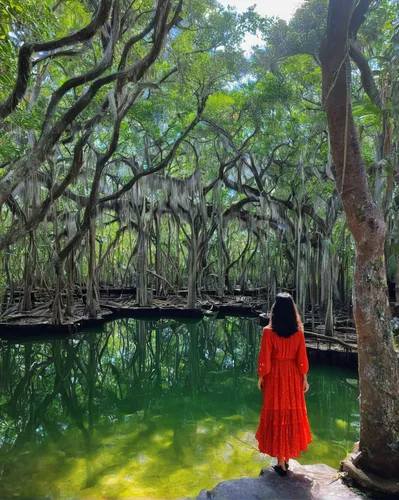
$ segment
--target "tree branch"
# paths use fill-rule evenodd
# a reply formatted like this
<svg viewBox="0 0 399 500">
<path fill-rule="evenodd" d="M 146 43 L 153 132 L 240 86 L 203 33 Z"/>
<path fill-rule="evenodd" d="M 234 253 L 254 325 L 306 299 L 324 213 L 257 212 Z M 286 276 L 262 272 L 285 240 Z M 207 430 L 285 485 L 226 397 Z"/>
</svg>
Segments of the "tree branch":
<svg viewBox="0 0 399 500">
<path fill-rule="evenodd" d="M 28 44 L 24 44 L 19 51 L 18 64 L 18 73 L 16 82 L 13 90 L 5 102 L 0 105 L 0 118 L 5 118 L 11 114 L 26 93 L 28 83 L 32 67 L 32 62 L 31 57 L 34 52 L 48 52 L 69 45 L 73 45 L 89 39 L 99 30 L 106 20 L 110 12 L 113 0 L 101 0 L 97 11 L 88 25 L 81 30 L 57 40 L 39 43 Z"/>
<path fill-rule="evenodd" d="M 138 173 L 126 184 L 118 191 L 108 196 L 104 197 L 99 200 L 99 205 L 107 202 L 113 200 L 120 198 L 124 193 L 130 190 L 133 186 L 140 178 L 157 172 L 165 168 L 172 160 L 177 150 L 180 145 L 201 119 L 201 114 L 205 107 L 206 99 L 204 99 L 200 104 L 198 110 L 197 115 L 193 121 L 189 125 L 179 138 L 177 139 L 168 155 L 155 167 L 151 169 L 145 170 Z"/>
<path fill-rule="evenodd" d="M 360 0 L 353 11 L 350 21 L 349 25 L 348 34 L 351 39 L 356 39 L 358 30 L 365 20 L 366 16 L 372 0 Z"/>
<path fill-rule="evenodd" d="M 352 59 L 358 67 L 361 75 L 361 80 L 364 89 L 367 94 L 372 102 L 381 110 L 383 109 L 383 105 L 380 92 L 377 86 L 367 59 L 353 40 L 350 43 L 350 50 L 349 54 Z"/>
<path fill-rule="evenodd" d="M 69 108 L 65 112 L 50 129 L 46 129 L 46 134 L 43 133 L 35 149 L 31 152 L 21 158 L 14 164 L 12 169 L 0 180 L 0 208 L 9 195 L 22 180 L 28 175 L 37 170 L 45 160 L 48 153 L 58 141 L 61 135 L 66 129 L 76 118 L 92 101 L 102 87 L 117 80 L 118 78 L 126 76 L 128 80 L 135 83 L 139 82 L 149 68 L 158 57 L 170 26 L 167 22 L 171 4 L 170 0 L 158 0 L 157 8 L 156 23 L 154 29 L 154 38 L 152 46 L 149 52 L 140 59 L 134 62 L 132 66 L 120 71 L 106 75 L 94 81 L 90 86 L 77 100 L 74 105 Z M 105 107 L 108 107 L 108 98 L 104 103 Z"/>
</svg>

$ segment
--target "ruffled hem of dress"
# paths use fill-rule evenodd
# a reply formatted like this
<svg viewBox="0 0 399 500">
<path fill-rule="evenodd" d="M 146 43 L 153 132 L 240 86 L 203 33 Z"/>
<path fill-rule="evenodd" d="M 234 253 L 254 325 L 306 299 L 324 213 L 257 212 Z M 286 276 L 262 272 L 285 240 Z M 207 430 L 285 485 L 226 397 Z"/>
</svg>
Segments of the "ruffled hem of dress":
<svg viewBox="0 0 399 500">
<path fill-rule="evenodd" d="M 272 457 L 284 457 L 288 460 L 289 459 L 294 459 L 300 457 L 301 453 L 308 450 L 308 445 L 312 443 L 312 437 L 305 438 L 305 441 L 298 446 L 286 448 L 278 448 L 280 447 L 262 443 L 263 439 L 261 436 L 255 435 L 258 442 L 258 446 L 259 452 L 266 454 Z"/>
<path fill-rule="evenodd" d="M 277 452 L 273 452 L 273 449 L 268 447 L 264 447 L 261 445 L 260 438 L 256 436 L 255 436 L 258 442 L 258 448 L 260 453 L 263 453 L 268 455 L 272 457 L 284 457 L 288 460 L 289 459 L 295 459 L 300 457 L 302 452 L 307 451 L 308 449 L 308 445 L 312 443 L 312 437 L 307 443 L 307 444 L 302 447 L 300 447 L 298 451 L 295 452 L 285 453 L 282 454 Z"/>
<path fill-rule="evenodd" d="M 304 421 L 298 422 L 294 422 L 282 424 L 281 422 L 277 423 L 265 422 L 264 417 L 261 421 L 255 436 L 258 442 L 259 451 L 274 457 L 296 458 L 300 456 L 301 452 L 308 450 L 308 445 L 312 442 L 312 438 L 308 421 L 305 413 Z"/>
</svg>

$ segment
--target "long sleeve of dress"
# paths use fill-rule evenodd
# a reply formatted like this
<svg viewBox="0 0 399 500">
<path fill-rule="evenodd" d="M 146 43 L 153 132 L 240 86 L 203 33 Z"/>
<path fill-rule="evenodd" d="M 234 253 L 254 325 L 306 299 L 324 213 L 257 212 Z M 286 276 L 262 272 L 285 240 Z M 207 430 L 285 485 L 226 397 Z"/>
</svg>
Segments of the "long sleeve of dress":
<svg viewBox="0 0 399 500">
<path fill-rule="evenodd" d="M 296 356 L 297 364 L 300 374 L 305 374 L 308 372 L 309 366 L 307 354 L 306 350 L 306 346 L 305 339 L 303 331 L 300 331 L 300 341 Z"/>
<path fill-rule="evenodd" d="M 262 377 L 269 373 L 271 369 L 271 347 L 270 331 L 266 328 L 264 328 L 262 336 L 261 345 L 259 354 L 258 359 L 258 377 Z"/>
</svg>

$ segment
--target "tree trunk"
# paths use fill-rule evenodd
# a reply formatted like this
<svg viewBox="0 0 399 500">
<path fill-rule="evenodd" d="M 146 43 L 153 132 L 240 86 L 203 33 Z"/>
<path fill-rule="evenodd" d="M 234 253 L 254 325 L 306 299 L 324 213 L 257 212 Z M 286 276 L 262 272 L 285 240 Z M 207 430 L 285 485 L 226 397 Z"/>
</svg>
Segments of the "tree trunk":
<svg viewBox="0 0 399 500">
<path fill-rule="evenodd" d="M 175 255 L 176 269 L 180 269 L 180 221 L 179 221 L 176 216 L 175 223 L 175 245 L 176 249 L 175 250 L 176 254 Z M 177 291 L 180 288 L 181 276 L 179 272 L 175 272 L 175 278 L 173 282 Z"/>
<path fill-rule="evenodd" d="M 399 434 L 398 359 L 394 350 L 384 259 L 384 245 L 386 229 L 383 216 L 372 200 L 351 109 L 350 90 L 351 72 L 348 53 L 348 31 L 355 0 L 330 0 L 326 35 L 323 40 L 320 51 L 323 79 L 323 99 L 326 108 L 335 167 L 336 184 L 341 196 L 349 227 L 354 239 L 356 248 L 356 263 L 353 298 L 358 341 L 360 401 L 360 454 L 356 465 L 385 477 L 396 477 L 399 466 L 398 438 Z"/>
<path fill-rule="evenodd" d="M 63 281 L 63 261 L 58 261 L 58 259 L 55 263 L 55 271 L 56 275 L 55 284 L 55 292 L 52 309 L 52 323 L 55 325 L 60 325 L 63 323 L 64 315 L 64 308 L 62 299 Z"/>
<path fill-rule="evenodd" d="M 159 215 L 155 215 L 154 221 L 155 223 L 155 272 L 157 275 L 155 279 L 155 292 L 158 297 L 161 293 L 162 280 L 160 278 L 162 275 L 162 261 L 161 238 L 161 218 Z"/>
<path fill-rule="evenodd" d="M 189 249 L 188 270 L 188 309 L 194 309 L 196 305 L 197 287 L 197 237 L 194 226 L 193 224 L 191 227 L 191 244 Z"/>
<path fill-rule="evenodd" d="M 98 293 L 96 281 L 96 253 L 95 248 L 96 240 L 95 235 L 96 237 L 95 213 L 92 213 L 90 222 L 89 231 L 89 259 L 87 283 L 87 298 L 85 312 L 88 316 L 93 318 L 98 316 L 100 312 L 100 308 L 98 298 Z"/>
<path fill-rule="evenodd" d="M 136 295 L 137 301 L 140 306 L 148 306 L 148 292 L 147 251 L 147 230 L 145 222 L 142 219 L 139 223 L 138 242 L 137 267 L 137 286 Z"/>
<path fill-rule="evenodd" d="M 395 285 L 396 299 L 396 304 L 399 304 L 399 253 L 397 254 L 396 255 L 396 281 Z"/>
<path fill-rule="evenodd" d="M 333 296 L 332 273 L 332 266 L 331 243 L 328 239 L 322 241 L 321 269 L 320 273 L 321 291 L 321 314 L 325 327 L 324 332 L 326 336 L 333 336 L 333 326 L 334 322 L 333 317 Z"/>
<path fill-rule="evenodd" d="M 68 280 L 67 285 L 67 290 L 66 307 L 65 314 L 68 316 L 72 316 L 72 312 L 74 303 L 74 291 L 75 287 L 74 272 L 74 252 L 72 251 L 68 259 L 67 276 Z"/>
<path fill-rule="evenodd" d="M 33 282 L 34 268 L 34 255 L 35 249 L 34 234 L 32 231 L 29 235 L 29 242 L 27 251 L 25 255 L 24 268 L 24 287 L 22 300 L 21 305 L 21 311 L 27 312 L 33 310 L 32 297 Z"/>
<path fill-rule="evenodd" d="M 64 282 L 64 261 L 57 259 L 54 264 L 56 277 L 55 280 L 55 292 L 52 310 L 52 321 L 54 325 L 62 325 L 64 318 L 64 307 L 62 298 L 62 294 Z M 59 256 L 60 249 L 60 242 L 58 225 L 57 210 L 58 203 L 55 203 L 53 207 L 54 221 L 53 225 L 54 227 L 54 235 L 56 251 Z"/>
<path fill-rule="evenodd" d="M 224 244 L 224 232 L 223 209 L 221 197 L 221 181 L 219 180 L 215 186 L 214 197 L 214 203 L 216 206 L 217 214 L 217 233 L 218 237 L 217 242 L 217 276 L 218 274 L 217 283 L 217 295 L 221 297 L 224 295 L 225 285 L 225 275 L 224 256 L 224 252 L 223 248 Z"/>
<path fill-rule="evenodd" d="M 315 317 L 316 295 L 316 265 L 315 252 L 317 251 L 310 246 L 309 253 L 311 257 L 310 262 L 310 272 L 309 291 L 312 319 L 312 331 L 315 331 Z"/>
<path fill-rule="evenodd" d="M 10 262 L 10 257 L 11 251 L 9 247 L 8 246 L 5 252 L 4 263 L 4 268 L 6 276 L 8 288 L 8 297 L 6 303 L 6 308 L 8 308 L 12 305 L 14 304 L 14 282 L 11 275 L 10 270 L 9 264 Z M 5 300 L 7 296 L 7 289 L 5 289 Z"/>
<path fill-rule="evenodd" d="M 224 296 L 225 282 L 224 256 L 223 249 L 223 233 L 224 235 L 223 226 L 222 208 L 221 205 L 218 208 L 218 262 L 217 266 L 218 270 L 217 293 L 217 295 L 221 297 Z"/>
</svg>

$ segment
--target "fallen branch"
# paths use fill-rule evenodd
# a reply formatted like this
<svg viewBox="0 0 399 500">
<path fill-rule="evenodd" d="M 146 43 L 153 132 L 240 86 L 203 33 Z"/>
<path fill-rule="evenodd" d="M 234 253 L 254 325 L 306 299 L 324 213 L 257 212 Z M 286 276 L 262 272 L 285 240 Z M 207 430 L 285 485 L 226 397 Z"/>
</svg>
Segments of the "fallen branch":
<svg viewBox="0 0 399 500">
<path fill-rule="evenodd" d="M 148 273 L 162 280 L 168 284 L 171 288 L 173 290 L 175 290 L 175 288 L 167 279 L 156 273 L 150 270 L 147 270 Z"/>
<path fill-rule="evenodd" d="M 350 344 L 335 337 L 331 337 L 315 333 L 314 332 L 304 331 L 304 332 L 306 336 L 310 336 L 322 341 L 330 343 L 337 343 L 351 350 L 353 350 L 357 351 L 357 346 Z"/>
</svg>

